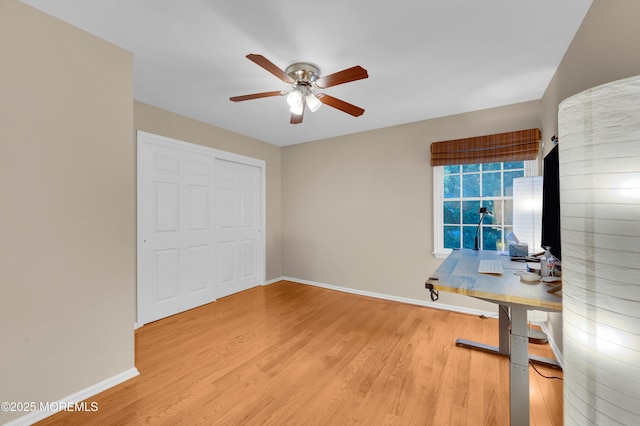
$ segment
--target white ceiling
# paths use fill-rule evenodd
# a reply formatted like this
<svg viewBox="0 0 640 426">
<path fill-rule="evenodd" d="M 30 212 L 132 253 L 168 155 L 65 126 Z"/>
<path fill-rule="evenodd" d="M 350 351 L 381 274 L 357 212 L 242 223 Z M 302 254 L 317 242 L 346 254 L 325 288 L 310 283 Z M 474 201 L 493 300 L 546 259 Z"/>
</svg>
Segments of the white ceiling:
<svg viewBox="0 0 640 426">
<path fill-rule="evenodd" d="M 526 101 L 540 99 L 592 2 L 584 0 L 325 0 L 314 3 L 270 0 L 22 0 L 27 3 L 132 52 L 134 56 L 134 96 L 136 100 L 276 145 L 282 146 Z M 291 87 L 244 57 L 250 53 L 261 54 L 284 70 L 292 62 L 310 62 L 319 66 L 322 76 L 357 65 L 367 68 L 370 78 L 324 89 L 325 93 L 364 108 L 367 112 L 357 118 L 325 105 L 314 113 L 306 111 L 303 124 L 289 125 L 290 114 L 284 97 L 273 97 L 236 103 L 228 101 L 230 96 L 287 89 Z"/>
</svg>

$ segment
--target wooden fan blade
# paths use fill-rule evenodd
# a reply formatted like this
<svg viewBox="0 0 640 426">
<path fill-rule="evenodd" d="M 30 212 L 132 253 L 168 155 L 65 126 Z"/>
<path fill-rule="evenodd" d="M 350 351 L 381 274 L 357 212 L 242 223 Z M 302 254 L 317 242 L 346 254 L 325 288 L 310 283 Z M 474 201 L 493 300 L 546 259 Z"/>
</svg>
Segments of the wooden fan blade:
<svg viewBox="0 0 640 426">
<path fill-rule="evenodd" d="M 302 113 L 298 115 L 299 114 L 294 114 L 292 113 L 290 121 L 290 124 L 299 124 L 303 122 L 304 108 L 302 112 Z"/>
<path fill-rule="evenodd" d="M 354 66 L 354 67 L 325 76 L 318 79 L 314 82 L 315 86 L 322 88 L 326 88 L 354 81 L 361 79 L 368 78 L 368 71 L 360 66 Z"/>
<path fill-rule="evenodd" d="M 365 110 L 361 108 L 346 102 L 334 97 L 324 94 L 318 94 L 316 95 L 323 104 L 327 105 L 340 110 L 351 115 L 355 117 L 361 116 Z"/>
<path fill-rule="evenodd" d="M 282 96 L 287 94 L 283 91 L 272 91 L 270 92 L 264 92 L 258 93 L 239 96 L 230 97 L 229 100 L 236 102 L 249 100 L 267 97 L 276 96 Z"/>
<path fill-rule="evenodd" d="M 295 80 L 284 71 L 264 57 L 265 56 L 254 54 L 249 54 L 245 56 L 255 63 L 271 73 L 286 83 L 291 84 L 295 83 Z"/>
</svg>

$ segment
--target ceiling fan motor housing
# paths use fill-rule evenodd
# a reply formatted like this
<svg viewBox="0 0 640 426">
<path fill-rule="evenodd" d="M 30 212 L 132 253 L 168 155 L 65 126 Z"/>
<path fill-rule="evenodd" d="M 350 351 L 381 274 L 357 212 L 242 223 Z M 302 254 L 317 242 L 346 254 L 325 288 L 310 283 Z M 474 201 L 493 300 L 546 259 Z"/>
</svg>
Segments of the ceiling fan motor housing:
<svg viewBox="0 0 640 426">
<path fill-rule="evenodd" d="M 286 68 L 285 73 L 295 80 L 298 84 L 303 83 L 311 84 L 318 79 L 320 73 L 318 67 L 309 63 L 301 62 L 292 64 Z"/>
</svg>

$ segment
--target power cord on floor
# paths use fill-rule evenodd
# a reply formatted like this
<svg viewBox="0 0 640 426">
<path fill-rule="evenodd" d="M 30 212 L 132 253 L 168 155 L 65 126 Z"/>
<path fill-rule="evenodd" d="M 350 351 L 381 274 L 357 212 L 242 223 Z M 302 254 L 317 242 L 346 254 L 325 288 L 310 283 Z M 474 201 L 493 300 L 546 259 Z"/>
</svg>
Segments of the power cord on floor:
<svg viewBox="0 0 640 426">
<path fill-rule="evenodd" d="M 563 379 L 562 377 L 554 376 L 547 376 L 543 374 L 535 367 L 534 363 L 530 360 L 529 362 L 538 375 L 539 375 L 544 378 L 549 379 L 555 379 L 563 381 Z"/>
</svg>

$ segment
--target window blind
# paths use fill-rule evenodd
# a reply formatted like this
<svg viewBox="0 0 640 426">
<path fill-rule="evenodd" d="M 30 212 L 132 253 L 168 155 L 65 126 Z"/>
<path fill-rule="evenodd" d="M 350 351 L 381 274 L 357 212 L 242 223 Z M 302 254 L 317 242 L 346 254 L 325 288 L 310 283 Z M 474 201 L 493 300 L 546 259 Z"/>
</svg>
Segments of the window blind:
<svg viewBox="0 0 640 426">
<path fill-rule="evenodd" d="M 537 158 L 541 133 L 539 129 L 524 130 L 453 140 L 431 143 L 431 166 L 466 164 L 523 161 Z"/>
</svg>

